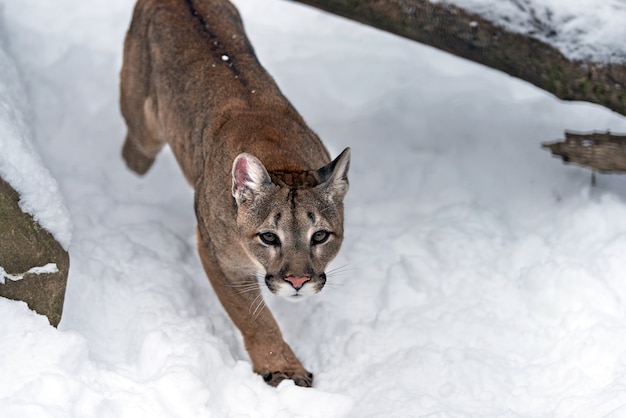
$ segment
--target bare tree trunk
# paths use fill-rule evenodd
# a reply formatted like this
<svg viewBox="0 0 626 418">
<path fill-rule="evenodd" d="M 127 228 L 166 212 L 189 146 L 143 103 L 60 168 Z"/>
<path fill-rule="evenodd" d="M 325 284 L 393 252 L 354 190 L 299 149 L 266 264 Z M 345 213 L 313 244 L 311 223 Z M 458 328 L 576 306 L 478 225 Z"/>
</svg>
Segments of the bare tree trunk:
<svg viewBox="0 0 626 418">
<path fill-rule="evenodd" d="M 442 3 L 433 4 L 426 0 L 291 0 L 302 3 L 420 42 L 501 71 L 531 83 L 563 100 L 578 100 L 597 103 L 626 116 L 626 65 L 614 65 L 590 62 L 584 63 L 570 61 L 552 46 L 527 36 L 510 32 L 493 22 L 454 6 Z"/>
</svg>

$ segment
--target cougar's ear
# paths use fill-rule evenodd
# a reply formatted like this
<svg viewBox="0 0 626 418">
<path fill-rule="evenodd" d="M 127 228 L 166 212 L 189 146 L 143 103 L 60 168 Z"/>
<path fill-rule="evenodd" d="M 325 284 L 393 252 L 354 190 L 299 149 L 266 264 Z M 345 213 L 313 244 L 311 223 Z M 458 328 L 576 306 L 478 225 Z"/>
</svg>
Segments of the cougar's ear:
<svg viewBox="0 0 626 418">
<path fill-rule="evenodd" d="M 319 169 L 317 172 L 320 179 L 320 185 L 318 187 L 333 198 L 342 199 L 348 191 L 349 183 L 347 175 L 350 164 L 350 148 L 346 148 L 337 158 L 327 165 Z"/>
<path fill-rule="evenodd" d="M 244 202 L 253 200 L 255 196 L 260 193 L 273 184 L 269 175 L 263 164 L 253 155 L 246 153 L 241 153 L 234 160 L 232 171 L 232 194 L 239 206 Z"/>
</svg>

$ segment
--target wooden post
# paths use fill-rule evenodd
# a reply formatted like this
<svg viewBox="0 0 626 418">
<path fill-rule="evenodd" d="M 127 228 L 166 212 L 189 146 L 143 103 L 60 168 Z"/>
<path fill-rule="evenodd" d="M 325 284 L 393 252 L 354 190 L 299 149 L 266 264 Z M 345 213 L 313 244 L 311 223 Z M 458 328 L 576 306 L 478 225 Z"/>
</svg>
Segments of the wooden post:
<svg viewBox="0 0 626 418">
<path fill-rule="evenodd" d="M 609 132 L 597 132 L 585 133 L 565 132 L 566 140 L 564 141 L 542 144 L 542 147 L 551 151 L 553 155 L 561 158 L 564 162 L 590 168 L 595 172 L 608 173 L 626 173 L 626 135 L 616 135 Z"/>
</svg>

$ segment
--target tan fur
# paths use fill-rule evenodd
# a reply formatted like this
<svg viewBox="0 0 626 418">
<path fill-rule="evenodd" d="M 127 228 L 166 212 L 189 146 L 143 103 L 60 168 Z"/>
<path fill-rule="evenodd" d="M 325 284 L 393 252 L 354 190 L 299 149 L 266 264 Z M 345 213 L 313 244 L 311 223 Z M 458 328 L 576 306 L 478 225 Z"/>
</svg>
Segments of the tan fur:
<svg viewBox="0 0 626 418">
<path fill-rule="evenodd" d="M 304 295 L 319 292 L 327 279 L 323 271 L 339 249 L 343 238 L 343 197 L 347 191 L 348 149 L 332 162 L 324 146 L 282 94 L 272 79 L 257 61 L 236 9 L 227 0 L 138 0 L 125 42 L 123 67 L 121 73 L 121 109 L 129 131 L 122 152 L 127 165 L 141 175 L 149 169 L 161 148 L 168 142 L 195 194 L 195 208 L 198 224 L 198 247 L 203 266 L 223 306 L 242 334 L 255 370 L 272 386 L 287 378 L 302 386 L 310 386 L 313 379 L 284 341 L 277 323 L 267 308 L 257 305 L 260 291 L 255 274 L 261 272 L 270 291 L 297 301 Z"/>
</svg>

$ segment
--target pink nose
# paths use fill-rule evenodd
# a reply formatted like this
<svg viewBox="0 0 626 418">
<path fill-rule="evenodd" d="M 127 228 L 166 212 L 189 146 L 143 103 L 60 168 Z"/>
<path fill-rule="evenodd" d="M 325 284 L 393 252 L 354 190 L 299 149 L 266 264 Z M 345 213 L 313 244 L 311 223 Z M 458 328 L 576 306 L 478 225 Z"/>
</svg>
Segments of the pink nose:
<svg viewBox="0 0 626 418">
<path fill-rule="evenodd" d="M 292 277 L 287 277 L 283 279 L 285 280 L 291 284 L 294 289 L 298 290 L 302 288 L 304 284 L 310 280 L 310 278 L 308 277 L 298 277 L 300 278 Z"/>
</svg>

